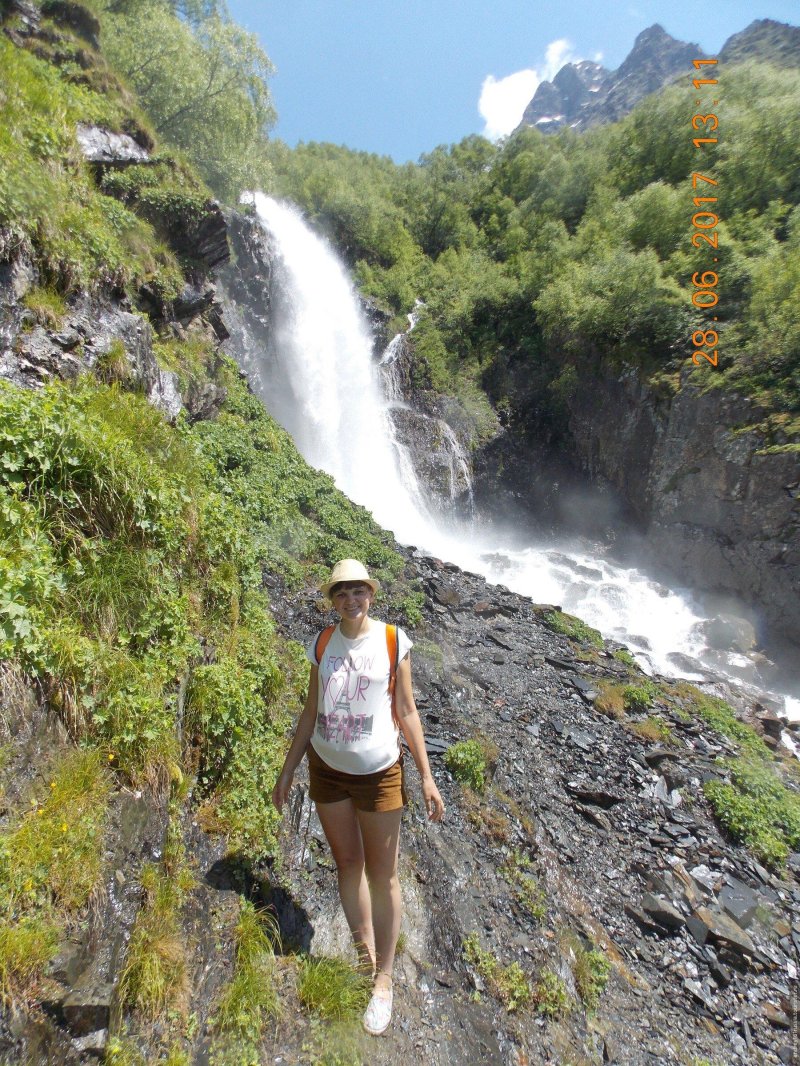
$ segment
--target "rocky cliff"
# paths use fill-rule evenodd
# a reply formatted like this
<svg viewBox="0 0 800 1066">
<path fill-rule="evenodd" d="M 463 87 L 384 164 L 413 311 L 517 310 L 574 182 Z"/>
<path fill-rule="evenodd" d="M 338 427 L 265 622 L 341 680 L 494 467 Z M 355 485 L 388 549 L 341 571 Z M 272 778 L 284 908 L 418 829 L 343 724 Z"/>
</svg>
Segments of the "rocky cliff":
<svg viewBox="0 0 800 1066">
<path fill-rule="evenodd" d="M 570 426 L 580 464 L 594 478 L 606 479 L 619 491 L 641 524 L 651 557 L 663 560 L 669 570 L 698 589 L 740 597 L 752 606 L 762 623 L 762 632 L 800 643 L 800 500 L 800 457 L 795 446 L 774 444 L 758 426 L 761 414 L 747 396 L 694 384 L 689 376 L 674 395 L 655 392 L 633 368 L 581 382 L 570 402 Z"/>
</svg>

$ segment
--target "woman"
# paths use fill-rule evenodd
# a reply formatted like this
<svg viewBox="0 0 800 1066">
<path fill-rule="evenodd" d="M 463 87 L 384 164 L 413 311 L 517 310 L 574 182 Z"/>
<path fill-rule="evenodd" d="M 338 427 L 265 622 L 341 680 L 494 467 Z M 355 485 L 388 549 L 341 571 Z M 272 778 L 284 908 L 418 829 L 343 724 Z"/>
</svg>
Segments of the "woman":
<svg viewBox="0 0 800 1066">
<path fill-rule="evenodd" d="M 401 731 L 421 776 L 425 808 L 430 821 L 440 822 L 445 807 L 430 771 L 420 719 L 413 699 L 410 657 L 411 641 L 400 628 L 393 630 L 368 615 L 380 583 L 370 577 L 363 564 L 355 560 L 338 561 L 321 591 L 332 603 L 341 620 L 332 632 L 325 630 L 306 650 L 312 666 L 307 699 L 272 797 L 278 811 L 285 805 L 296 769 L 307 751 L 309 759 L 310 793 L 337 866 L 340 900 L 359 955 L 359 968 L 373 980 L 373 993 L 364 1016 L 364 1028 L 376 1036 L 390 1024 L 392 1009 L 392 970 L 401 917 L 401 900 L 397 869 L 400 824 L 405 797 L 399 735 Z M 396 672 L 389 656 L 396 633 Z M 394 700 L 391 690 L 394 672 Z"/>
</svg>

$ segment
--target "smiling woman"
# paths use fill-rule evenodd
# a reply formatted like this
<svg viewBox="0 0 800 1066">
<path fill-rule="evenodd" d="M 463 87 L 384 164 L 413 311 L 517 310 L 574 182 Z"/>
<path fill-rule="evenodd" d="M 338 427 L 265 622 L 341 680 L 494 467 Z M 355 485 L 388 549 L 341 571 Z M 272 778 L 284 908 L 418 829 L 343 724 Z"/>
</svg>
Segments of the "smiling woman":
<svg viewBox="0 0 800 1066">
<path fill-rule="evenodd" d="M 421 776 L 424 806 L 431 821 L 441 821 L 445 808 L 430 771 L 420 720 L 413 699 L 410 658 L 411 641 L 402 630 L 371 618 L 369 612 L 380 585 L 356 559 L 339 561 L 320 591 L 329 598 L 340 617 L 339 625 L 323 630 L 307 649 L 311 670 L 308 696 L 280 775 L 273 791 L 273 802 L 281 810 L 289 794 L 295 770 L 306 753 L 309 761 L 310 792 L 337 866 L 339 894 L 359 958 L 359 968 L 373 983 L 372 997 L 364 1017 L 364 1029 L 377 1036 L 390 1025 L 392 1010 L 392 969 L 401 920 L 401 897 L 397 871 L 400 823 L 406 799 L 400 737 L 402 733 Z"/>
</svg>

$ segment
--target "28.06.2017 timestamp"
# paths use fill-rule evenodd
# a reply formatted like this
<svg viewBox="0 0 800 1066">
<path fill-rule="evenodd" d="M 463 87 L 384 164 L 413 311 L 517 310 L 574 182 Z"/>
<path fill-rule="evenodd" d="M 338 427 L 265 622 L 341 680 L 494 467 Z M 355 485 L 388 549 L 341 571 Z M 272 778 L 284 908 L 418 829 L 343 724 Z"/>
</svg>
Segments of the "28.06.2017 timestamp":
<svg viewBox="0 0 800 1066">
<path fill-rule="evenodd" d="M 707 174 L 693 171 L 691 175 L 692 183 L 694 213 L 691 220 L 693 229 L 691 240 L 694 248 L 718 250 L 718 181 Z M 699 310 L 706 311 L 717 306 L 718 300 L 717 286 L 719 282 L 719 271 L 708 268 L 694 272 L 692 276 L 692 305 Z M 717 368 L 719 358 L 718 333 L 715 329 L 699 328 L 692 332 L 692 362 L 696 367 L 707 363 Z M 693 138 L 694 148 L 702 151 L 706 145 L 716 145 L 718 141 L 719 120 L 715 113 L 697 113 L 692 116 L 691 124 L 693 132 L 702 134 Z M 718 78 L 693 78 L 692 85 L 697 93 L 706 85 L 717 86 Z M 693 60 L 694 70 L 701 70 L 705 66 L 716 66 L 717 58 Z M 713 256 L 713 263 L 717 265 L 718 257 Z M 702 99 L 696 99 L 695 103 L 700 106 Z M 720 101 L 715 99 L 711 102 L 715 105 Z M 714 195 L 709 195 L 713 187 Z"/>
</svg>

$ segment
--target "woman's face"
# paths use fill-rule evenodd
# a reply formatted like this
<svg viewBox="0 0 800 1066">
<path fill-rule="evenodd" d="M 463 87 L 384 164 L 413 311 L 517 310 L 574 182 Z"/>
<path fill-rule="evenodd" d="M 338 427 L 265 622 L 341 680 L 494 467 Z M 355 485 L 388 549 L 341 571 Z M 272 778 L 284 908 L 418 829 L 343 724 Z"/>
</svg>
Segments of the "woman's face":
<svg viewBox="0 0 800 1066">
<path fill-rule="evenodd" d="M 368 614 L 374 595 L 370 586 L 361 581 L 340 582 L 331 592 L 331 600 L 335 609 L 342 619 L 349 622 L 358 623 L 364 620 Z"/>
</svg>

